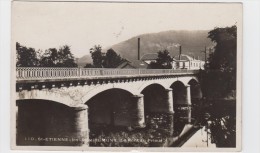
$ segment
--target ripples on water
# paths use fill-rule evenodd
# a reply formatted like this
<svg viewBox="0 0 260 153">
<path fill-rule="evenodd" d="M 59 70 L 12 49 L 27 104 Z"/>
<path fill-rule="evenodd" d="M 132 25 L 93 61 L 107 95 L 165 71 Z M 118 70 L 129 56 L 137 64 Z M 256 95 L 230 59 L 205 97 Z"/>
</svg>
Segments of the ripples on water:
<svg viewBox="0 0 260 153">
<path fill-rule="evenodd" d="M 94 125 L 90 126 L 90 146 L 108 146 L 112 147 L 119 146 L 124 147 L 122 146 L 133 147 L 155 147 L 164 146 L 168 143 L 168 139 L 174 137 L 178 136 L 182 131 L 184 127 L 187 123 L 188 117 L 187 118 L 188 109 L 176 111 L 174 115 L 173 114 L 159 113 L 151 113 L 147 114 L 145 120 L 146 124 L 146 128 L 139 128 L 123 127 L 108 125 Z"/>
</svg>

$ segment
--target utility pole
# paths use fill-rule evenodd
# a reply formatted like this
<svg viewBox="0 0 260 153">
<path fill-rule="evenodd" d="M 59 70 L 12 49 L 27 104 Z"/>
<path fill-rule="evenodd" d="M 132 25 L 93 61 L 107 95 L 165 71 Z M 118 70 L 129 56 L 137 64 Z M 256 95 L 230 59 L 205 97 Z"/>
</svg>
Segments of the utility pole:
<svg viewBox="0 0 260 153">
<path fill-rule="evenodd" d="M 180 44 L 179 49 L 179 60 L 181 60 L 182 48 Z"/>
</svg>

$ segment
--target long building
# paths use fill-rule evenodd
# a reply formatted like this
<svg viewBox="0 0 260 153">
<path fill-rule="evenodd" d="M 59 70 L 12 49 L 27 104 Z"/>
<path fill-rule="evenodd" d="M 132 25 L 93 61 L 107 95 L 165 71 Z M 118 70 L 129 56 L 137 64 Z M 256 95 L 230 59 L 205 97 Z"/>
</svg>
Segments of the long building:
<svg viewBox="0 0 260 153">
<path fill-rule="evenodd" d="M 181 54 L 180 57 L 178 56 L 179 59 L 177 59 L 173 57 L 173 60 L 172 65 L 173 69 L 188 69 L 193 70 L 204 69 L 205 61 L 204 61 L 197 59 L 191 57 L 187 55 Z M 152 63 L 150 62 L 155 62 L 158 57 L 159 56 L 155 53 L 150 53 L 142 56 L 141 60 L 148 64 Z"/>
<path fill-rule="evenodd" d="M 205 61 L 204 61 L 197 59 L 191 57 L 187 55 L 181 54 L 180 57 L 180 59 L 176 60 L 178 59 L 173 58 L 173 65 L 172 65 L 174 69 L 189 69 L 191 70 L 204 69 Z"/>
</svg>

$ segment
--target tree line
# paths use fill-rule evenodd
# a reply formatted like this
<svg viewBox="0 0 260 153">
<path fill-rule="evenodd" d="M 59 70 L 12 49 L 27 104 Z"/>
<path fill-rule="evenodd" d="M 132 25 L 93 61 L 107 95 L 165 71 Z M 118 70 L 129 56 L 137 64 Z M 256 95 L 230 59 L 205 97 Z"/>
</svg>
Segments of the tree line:
<svg viewBox="0 0 260 153">
<path fill-rule="evenodd" d="M 40 50 L 36 50 L 33 48 L 24 46 L 17 42 L 16 45 L 16 66 L 19 67 L 78 67 L 76 60 L 74 56 L 71 52 L 71 48 L 67 45 L 62 46 L 58 48 L 50 48 L 44 51 Z M 91 58 L 92 56 L 93 63 L 88 63 L 83 67 L 88 68 L 115 68 L 121 63 L 127 60 L 123 58 L 118 54 L 111 48 L 106 51 L 107 52 L 102 52 L 102 46 L 98 45 L 94 45 L 90 50 Z M 173 60 L 167 50 L 158 52 L 158 57 L 155 62 L 151 62 L 149 68 L 154 69 L 171 69 L 172 67 L 171 63 Z"/>
<path fill-rule="evenodd" d="M 37 51 L 33 48 L 24 46 L 17 42 L 16 45 L 16 66 L 19 67 L 77 67 L 77 64 L 76 64 L 74 55 L 71 52 L 70 46 L 66 45 L 63 46 L 58 49 L 54 48 L 50 48 L 44 51 L 38 50 Z"/>
<path fill-rule="evenodd" d="M 16 66 L 19 67 L 78 67 L 77 62 L 76 64 L 76 59 L 72 53 L 71 54 L 71 50 L 70 46 L 66 45 L 62 46 L 57 49 L 58 48 L 50 48 L 44 51 L 40 50 L 36 50 L 33 48 L 24 46 L 17 42 L 16 45 Z M 88 63 L 85 66 L 85 68 L 115 68 L 122 62 L 126 60 L 124 59 L 111 48 L 105 53 L 102 52 L 102 47 L 99 45 L 95 45 L 94 47 L 90 49 L 90 53 L 94 64 Z"/>
<path fill-rule="evenodd" d="M 115 68 L 121 63 L 125 61 L 127 61 L 123 58 L 112 49 L 113 48 L 108 49 L 106 53 L 103 53 L 102 50 L 102 46 L 98 45 L 95 45 L 94 47 L 90 49 L 90 53 L 93 61 L 93 64 L 90 63 L 86 64 L 85 68 Z"/>
</svg>

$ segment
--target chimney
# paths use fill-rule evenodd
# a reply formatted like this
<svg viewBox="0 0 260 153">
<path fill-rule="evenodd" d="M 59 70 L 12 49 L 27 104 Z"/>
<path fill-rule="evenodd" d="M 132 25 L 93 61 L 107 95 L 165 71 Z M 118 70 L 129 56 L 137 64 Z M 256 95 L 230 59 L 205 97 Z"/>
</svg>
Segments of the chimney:
<svg viewBox="0 0 260 153">
<path fill-rule="evenodd" d="M 198 59 L 199 61 L 199 57 L 198 55 Z"/>
<path fill-rule="evenodd" d="M 179 49 L 179 60 L 181 60 L 181 57 L 182 49 L 180 44 Z"/>
<path fill-rule="evenodd" d="M 138 38 L 138 60 L 140 60 L 140 38 Z"/>
</svg>

